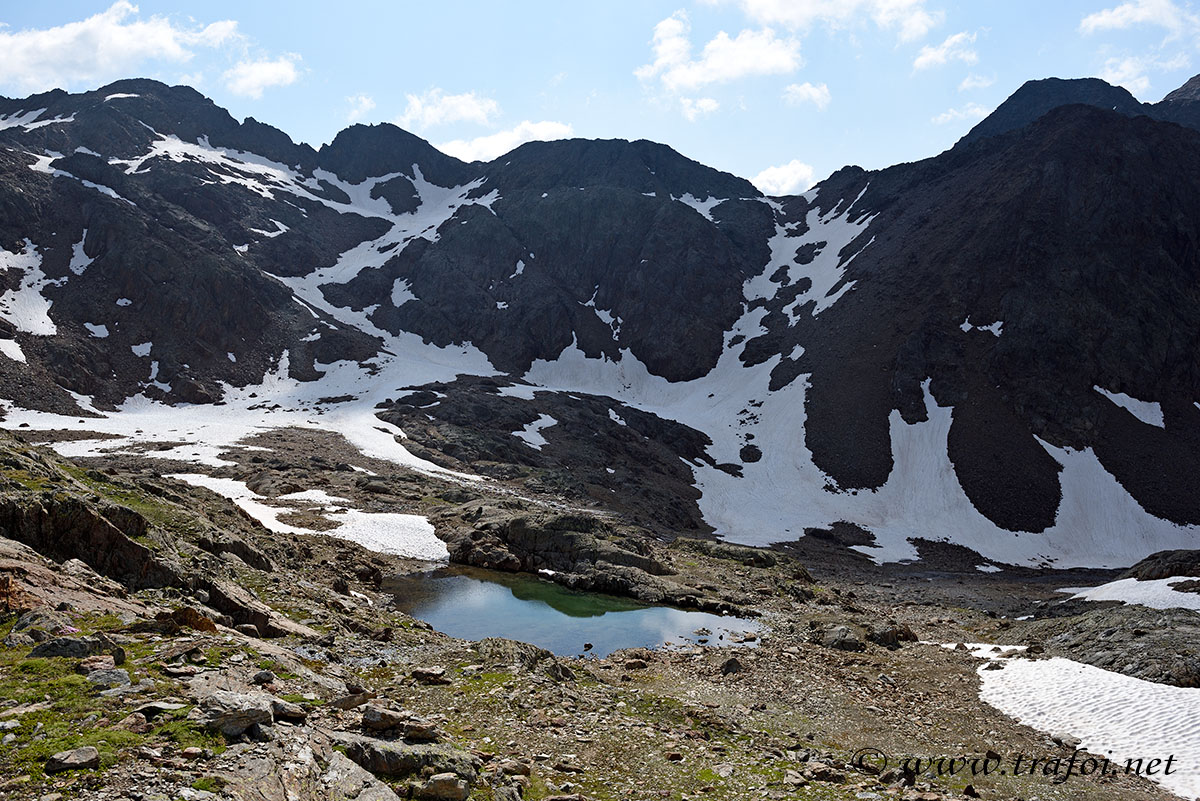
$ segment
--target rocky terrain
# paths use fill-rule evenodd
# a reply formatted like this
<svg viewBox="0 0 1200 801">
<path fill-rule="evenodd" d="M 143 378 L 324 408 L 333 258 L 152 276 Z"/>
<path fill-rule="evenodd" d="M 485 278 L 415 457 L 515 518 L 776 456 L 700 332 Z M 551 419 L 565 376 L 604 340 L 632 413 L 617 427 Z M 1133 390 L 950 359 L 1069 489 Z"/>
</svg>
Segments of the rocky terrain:
<svg viewBox="0 0 1200 801">
<path fill-rule="evenodd" d="M 845 167 L 803 195 L 776 198 L 655 142 L 531 142 L 490 163 L 461 163 L 394 125 L 353 126 L 317 150 L 251 118 L 239 122 L 193 89 L 131 79 L 77 95 L 59 91 L 0 102 L 0 792 L 5 798 L 159 801 L 750 799 L 1168 799 L 1172 787 L 1136 775 L 1059 773 L 1064 764 L 1152 747 L 1200 761 L 1188 722 L 1200 679 L 1197 528 L 1200 524 L 1200 106 L 1196 79 L 1151 105 L 1099 80 L 1030 82 L 945 154 L 879 171 Z M 744 620 L 746 630 L 697 631 L 687 643 L 567 656 L 497 636 L 461 641 L 405 613 L 394 588 L 447 562 L 476 576 L 538 577 L 568 590 Z"/>
<path fill-rule="evenodd" d="M 397 611 L 384 580 L 423 566 L 330 537 L 271 533 L 221 497 L 170 479 L 141 456 L 74 464 L 13 437 L 0 441 L 0 568 L 3 572 L 0 662 L 3 791 L 8 798 L 250 799 L 905 798 L 1170 798 L 1143 779 L 941 774 L 897 768 L 904 758 L 1020 753 L 1065 759 L 1074 744 L 1018 725 L 978 699 L 977 658 L 927 643 L 1043 637 L 1042 621 L 1020 622 L 992 611 L 984 589 L 971 608 L 943 598 L 964 574 L 949 568 L 936 584 L 902 571 L 867 582 L 811 573 L 791 555 L 696 540 L 633 543 L 612 523 L 576 519 L 568 538 L 563 514 L 529 500 L 487 496 L 405 470 L 382 475 L 359 487 L 351 474 L 314 466 L 313 443 L 294 431 L 258 463 L 230 469 L 269 498 L 290 492 L 302 466 L 309 485 L 409 504 L 446 504 L 442 520 L 489 536 L 469 551 L 451 544 L 453 558 L 468 561 L 481 550 L 513 557 L 490 560 L 503 570 L 554 564 L 572 583 L 609 574 L 608 591 L 732 611 L 753 609 L 767 627 L 748 646 L 621 650 L 608 658 L 563 658 L 513 640 L 456 641 Z M 1027 577 L 974 573 L 971 582 L 1045 602 L 1055 596 Z M 1068 652 L 1048 634 L 1031 660 Z M 858 758 L 864 747 L 890 755 L 891 767 Z M 337 443 L 326 440 L 320 450 L 336 457 Z"/>
</svg>

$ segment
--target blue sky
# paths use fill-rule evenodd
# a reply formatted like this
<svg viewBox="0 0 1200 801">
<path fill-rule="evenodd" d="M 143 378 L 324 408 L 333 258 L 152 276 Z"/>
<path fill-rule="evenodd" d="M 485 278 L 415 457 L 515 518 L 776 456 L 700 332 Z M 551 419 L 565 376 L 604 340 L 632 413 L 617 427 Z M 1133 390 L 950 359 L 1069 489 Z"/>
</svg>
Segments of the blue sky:
<svg viewBox="0 0 1200 801">
<path fill-rule="evenodd" d="M 1099 76 L 1128 87 L 1140 100 L 1156 101 L 1200 69 L 1200 10 L 1181 0 L 982 0 L 955 3 L 936 0 L 704 0 L 576 2 L 228 2 L 109 2 L 6 3 L 0 6 L 0 94 L 13 97 L 57 87 L 82 91 L 121 77 L 142 76 L 195 86 L 238 117 L 253 116 L 316 146 L 352 122 L 395 122 L 461 158 L 491 158 L 532 137 L 643 138 L 660 141 L 701 162 L 747 177 L 772 192 L 798 191 L 847 163 L 876 168 L 933 155 L 948 147 L 1022 83 L 1033 78 Z"/>
</svg>

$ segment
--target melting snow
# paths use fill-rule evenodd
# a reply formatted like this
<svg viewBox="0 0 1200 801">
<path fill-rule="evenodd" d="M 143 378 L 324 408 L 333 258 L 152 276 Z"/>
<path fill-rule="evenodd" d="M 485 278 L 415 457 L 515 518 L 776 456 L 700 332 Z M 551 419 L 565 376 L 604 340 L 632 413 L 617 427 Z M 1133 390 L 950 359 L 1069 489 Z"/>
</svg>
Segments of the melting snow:
<svg viewBox="0 0 1200 801">
<path fill-rule="evenodd" d="M 419 300 L 411 290 L 410 282 L 406 279 L 396 279 L 393 285 L 391 296 L 392 305 L 397 308 L 410 301 Z"/>
<path fill-rule="evenodd" d="M 84 246 L 87 234 L 87 229 L 85 228 L 78 242 L 73 245 L 71 262 L 69 264 L 69 269 L 71 273 L 77 276 L 82 275 L 93 261 L 91 258 L 87 257 L 84 251 Z"/>
<path fill-rule="evenodd" d="M 963 332 L 980 331 L 990 332 L 997 337 L 1002 335 L 1003 321 L 998 321 L 985 326 L 983 325 L 971 325 L 969 315 L 959 327 Z"/>
<path fill-rule="evenodd" d="M 47 110 L 43 108 L 28 112 L 19 111 L 11 115 L 0 117 L 0 130 L 19 127 L 26 131 L 30 131 L 53 124 L 74 122 L 74 113 L 68 117 L 56 117 L 51 119 L 39 120 L 40 116 Z"/>
<path fill-rule="evenodd" d="M 705 200 L 701 200 L 688 193 L 678 197 L 671 197 L 675 200 L 691 207 L 711 222 L 714 221 L 711 212 L 714 207 L 724 202 L 727 199 L 721 198 L 709 197 Z"/>
<path fill-rule="evenodd" d="M 28 362 L 19 344 L 14 340 L 0 339 L 0 352 L 11 360 L 23 363 Z"/>
<path fill-rule="evenodd" d="M 116 301 L 116 305 L 120 307 L 127 307 L 132 305 L 132 301 L 127 298 L 120 298 Z"/>
<path fill-rule="evenodd" d="M 513 432 L 513 436 L 517 437 L 534 449 L 541 450 L 543 446 L 547 444 L 547 440 L 539 433 L 543 429 L 555 425 L 558 421 L 548 414 L 540 414 L 538 419 L 528 424 L 520 431 Z"/>
<path fill-rule="evenodd" d="M 152 348 L 152 341 L 140 344 L 131 346 L 131 350 L 136 356 L 145 357 L 150 355 Z"/>
<path fill-rule="evenodd" d="M 114 93 L 106 96 L 105 101 L 106 102 L 116 99 L 127 98 L 136 98 L 141 96 L 137 94 L 125 93 Z"/>
<path fill-rule="evenodd" d="M 263 503 L 264 497 L 252 491 L 244 482 L 200 474 L 173 474 L 168 477 L 206 488 L 231 500 L 270 530 L 279 533 L 324 535 L 355 542 L 373 551 L 432 561 L 446 561 L 449 555 L 446 545 L 434 535 L 434 526 L 423 516 L 392 513 L 372 513 L 349 509 L 324 513 L 325 517 L 339 523 L 337 528 L 325 531 L 315 531 L 283 523 L 278 518 L 296 510 L 294 502 L 315 502 L 321 504 L 345 504 L 347 499 L 329 495 L 321 490 L 310 490 L 282 496 L 276 500 L 293 503 L 282 508 Z"/>
<path fill-rule="evenodd" d="M 514 273 L 509 276 L 510 280 L 519 276 L 523 274 L 525 268 L 525 264 L 523 260 L 518 260 L 516 264 Z"/>
<path fill-rule="evenodd" d="M 1074 592 L 1073 599 L 1083 599 L 1093 601 L 1121 601 L 1128 604 L 1136 604 L 1157 609 L 1183 608 L 1200 611 L 1200 594 L 1173 590 L 1171 586 L 1190 579 L 1186 577 L 1171 577 L 1157 580 L 1139 580 L 1135 578 L 1125 578 L 1094 587 L 1062 588 L 1060 592 Z"/>
<path fill-rule="evenodd" d="M 1164 429 L 1164 420 L 1161 405 L 1157 402 L 1140 401 L 1126 394 L 1111 392 L 1095 385 L 1094 390 L 1100 393 L 1117 405 L 1127 410 L 1142 422 Z"/>
<path fill-rule="evenodd" d="M 24 249 L 16 255 L 0 248 L 0 271 L 19 270 L 24 274 L 16 290 L 10 289 L 0 296 L 0 317 L 13 324 L 19 331 L 42 336 L 50 336 L 58 332 L 48 313 L 52 303 L 40 293 L 47 285 L 58 285 L 60 281 L 50 281 L 41 270 L 41 257 L 31 242 L 26 238 Z"/>
<path fill-rule="evenodd" d="M 89 323 L 83 323 L 84 326 L 88 331 L 92 338 L 106 338 L 109 336 L 109 332 L 106 326 L 104 325 Z"/>
<path fill-rule="evenodd" d="M 1162 685 L 1061 658 L 1032 660 L 1019 658 L 1000 660 L 1001 670 L 977 670 L 981 681 L 980 698 L 1006 715 L 1043 732 L 1068 733 L 1081 741 L 1080 749 L 1107 757 L 1116 769 L 1124 770 L 1127 760 L 1175 757 L 1172 775 L 1164 775 L 1161 763 L 1157 775 L 1147 776 L 1168 790 L 1189 798 L 1200 798 L 1200 716 L 1193 713 L 1200 708 L 1200 689 Z M 973 655 L 986 657 L 991 646 L 974 647 Z"/>
<path fill-rule="evenodd" d="M 854 254 L 842 261 L 840 253 L 865 230 L 875 216 L 861 216 L 856 220 L 851 220 L 854 205 L 866 190 L 865 186 L 857 198 L 835 217 L 832 209 L 823 217 L 818 206 L 811 207 L 806 218 L 808 229 L 802 236 L 789 236 L 798 224 L 776 225 L 776 233 L 769 242 L 771 258 L 764 270 L 746 282 L 743 292 L 747 300 L 768 299 L 774 297 L 781 288 L 793 285 L 803 278 L 811 280 L 810 288 L 797 296 L 785 310 L 794 324 L 799 319 L 800 309 L 811 302 L 813 317 L 831 306 L 855 285 L 853 281 L 844 283 L 835 293 L 834 289 L 841 281 L 849 264 L 870 242 Z M 811 261 L 803 266 L 796 261 L 799 250 L 807 244 L 821 246 Z M 787 271 L 783 285 L 777 285 L 770 279 L 781 267 Z"/>
</svg>

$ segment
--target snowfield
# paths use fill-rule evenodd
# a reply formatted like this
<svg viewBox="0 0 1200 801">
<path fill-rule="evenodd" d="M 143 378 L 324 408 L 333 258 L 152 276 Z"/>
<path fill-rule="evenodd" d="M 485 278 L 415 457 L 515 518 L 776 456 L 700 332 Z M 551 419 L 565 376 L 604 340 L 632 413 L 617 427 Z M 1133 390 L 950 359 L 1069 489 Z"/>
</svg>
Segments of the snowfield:
<svg viewBox="0 0 1200 801">
<path fill-rule="evenodd" d="M 726 333 L 726 345 L 714 369 L 699 379 L 674 384 L 654 375 L 627 349 L 617 359 L 587 358 L 574 341 L 554 359 L 535 361 L 517 386 L 501 389 L 501 395 L 529 399 L 540 389 L 598 394 L 701 431 L 713 440 L 708 453 L 716 463 L 740 463 L 740 450 L 752 439 L 762 450 L 761 461 L 743 464 L 741 478 L 698 462 L 691 464 L 703 516 L 725 540 L 758 546 L 800 538 L 805 530 L 847 520 L 873 533 L 874 543 L 857 548 L 879 562 L 916 559 L 915 538 L 954 542 L 979 552 L 986 571 L 1003 564 L 1067 567 L 1125 567 L 1158 550 L 1194 546 L 1200 529 L 1157 519 L 1140 507 L 1091 452 L 1043 446 L 1060 465 L 1063 496 L 1054 526 L 1041 533 L 1016 533 L 999 528 L 976 510 L 958 482 L 946 449 L 953 408 L 938 406 L 925 384 L 926 421 L 908 425 L 896 411 L 889 419 L 894 468 L 886 484 L 874 491 L 844 491 L 815 465 L 805 437 L 806 375 L 773 392 L 769 376 L 783 355 L 748 368 L 741 360 L 741 343 L 763 333 L 764 308 L 750 309 L 750 301 L 772 298 L 803 280 L 811 285 L 784 309 L 795 323 L 803 315 L 817 316 L 854 290 L 854 282 L 844 280 L 848 264 L 871 243 L 865 235 L 873 217 L 855 208 L 862 192 L 853 202 L 809 209 L 803 236 L 797 223 L 778 224 L 769 241 L 769 263 L 743 283 L 744 313 Z M 383 235 L 347 248 L 334 263 L 305 274 L 278 278 L 314 319 L 306 343 L 335 325 L 353 327 L 382 341 L 379 354 L 361 364 L 349 361 L 315 365 L 323 377 L 307 384 L 289 377 L 290 352 L 280 353 L 276 367 L 254 386 L 225 386 L 222 406 L 170 406 L 136 394 L 111 413 L 96 410 L 88 398 L 79 399 L 87 418 L 20 410 L 5 402 L 7 428 L 91 430 L 108 438 L 64 441 L 53 446 L 67 458 L 144 450 L 146 443 L 170 446 L 144 454 L 213 467 L 229 465 L 221 453 L 264 431 L 293 427 L 336 431 L 366 456 L 455 480 L 478 481 L 478 477 L 453 473 L 412 455 L 404 446 L 404 432 L 376 417 L 376 405 L 406 389 L 463 375 L 498 375 L 487 356 L 468 342 L 441 348 L 426 343 L 417 334 L 382 331 L 371 318 L 380 305 L 419 303 L 409 279 L 397 276 L 377 304 L 355 309 L 330 302 L 322 287 L 348 283 L 367 270 L 380 268 L 413 241 L 437 242 L 440 228 L 468 206 L 490 210 L 500 193 L 483 191 L 484 178 L 461 186 L 439 186 L 426 179 L 418 166 L 352 184 L 320 169 L 310 176 L 256 155 L 158 134 L 146 154 L 114 163 L 137 175 L 162 159 L 199 165 L 213 181 L 239 184 L 266 199 L 297 198 L 390 223 Z M 25 335 L 48 336 L 57 333 L 44 287 L 83 273 L 91 263 L 84 250 L 87 231 L 73 247 L 68 277 L 50 280 L 41 272 L 41 255 L 30 241 L 19 254 L 0 251 L 0 271 L 18 274 L 17 288 L 0 295 L 0 315 Z M 410 177 L 420 202 L 414 211 L 396 214 L 376 190 L 401 174 Z M 1096 391 L 1149 424 L 1162 426 L 1161 407 L 1096 387 Z M 547 443 L 541 431 L 557 422 L 543 415 L 513 435 L 538 451 Z M 710 219 L 720 199 L 675 198 Z M 379 541 L 369 524 L 351 516 L 342 525 L 357 537 Z M 609 311 L 595 308 L 595 293 L 588 305 L 619 339 L 622 321 Z M 1001 335 L 1003 323 L 971 324 L 969 315 L 963 331 Z M 143 386 L 170 391 L 152 360 Z M 21 363 L 25 355 L 16 340 L 4 340 L 0 354 Z M 256 237 L 282 236 L 288 227 L 273 220 L 274 229 L 253 229 Z M 103 321 L 86 325 L 95 342 L 111 334 Z M 152 342 L 124 345 L 140 358 L 150 358 Z M 511 279 L 536 262 L 533 252 L 515 263 Z M 322 181 L 345 193 L 336 200 L 323 196 Z M 814 258 L 799 265 L 796 254 L 808 245 Z M 47 170 L 53 155 L 45 155 L 33 167 Z M 819 189 L 804 196 L 819 201 Z"/>
<path fill-rule="evenodd" d="M 981 680 L 980 699 L 1023 724 L 1047 733 L 1068 734 L 1081 740 L 1080 749 L 1105 758 L 1123 770 L 1127 760 L 1175 757 L 1173 774 L 1148 776 L 1166 789 L 1190 799 L 1200 798 L 1200 713 L 1200 689 L 1176 687 L 1149 682 L 1062 658 L 1043 659 L 1003 659 L 1001 670 L 977 670 Z M 973 655 L 986 658 L 993 646 L 974 646 Z M 1088 777 L 1073 777 L 1073 781 L 1088 781 Z"/>
<path fill-rule="evenodd" d="M 1171 587 L 1189 579 L 1177 576 L 1158 580 L 1139 580 L 1135 578 L 1125 578 L 1094 587 L 1072 588 L 1064 588 L 1059 591 L 1073 593 L 1072 599 L 1082 599 L 1092 601 L 1120 601 L 1127 604 L 1136 604 L 1157 609 L 1183 608 L 1200 612 L 1200 594 L 1191 592 L 1181 592 Z"/>
</svg>

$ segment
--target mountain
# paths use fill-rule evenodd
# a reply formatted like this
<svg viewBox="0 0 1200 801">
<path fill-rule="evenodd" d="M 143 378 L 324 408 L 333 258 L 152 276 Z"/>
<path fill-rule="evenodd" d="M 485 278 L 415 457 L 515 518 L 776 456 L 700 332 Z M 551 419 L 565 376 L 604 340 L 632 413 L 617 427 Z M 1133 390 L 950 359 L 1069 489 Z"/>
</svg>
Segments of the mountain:
<svg viewBox="0 0 1200 801">
<path fill-rule="evenodd" d="M 74 456 L 126 452 L 222 468 L 223 453 L 270 429 L 333 430 L 364 454 L 421 470 L 499 482 L 517 491 L 614 514 L 661 537 L 708 532 L 753 545 L 794 540 L 807 533 L 851 529 L 856 548 L 880 560 L 913 559 L 938 540 L 972 548 L 982 563 L 1126 566 L 1157 550 L 1194 544 L 1200 519 L 1200 260 L 1200 132 L 1195 80 L 1152 107 L 1098 80 L 1029 82 L 945 154 L 875 172 L 847 166 L 801 196 L 766 198 L 750 184 L 652 142 L 566 140 L 528 143 L 490 163 L 462 163 L 394 125 L 352 126 L 317 151 L 252 118 L 240 123 L 192 89 L 133 79 L 74 96 L 60 91 L 0 102 L 0 392 L 7 400 L 4 426 L 60 431 L 59 451 Z"/>
<path fill-rule="evenodd" d="M 1155 104 L 1142 103 L 1122 87 L 1111 86 L 1099 78 L 1067 79 L 1052 78 L 1028 81 L 961 139 L 960 144 L 1003 133 L 1029 125 L 1050 111 L 1062 106 L 1079 104 L 1114 111 L 1127 116 L 1146 116 L 1157 120 L 1173 122 L 1200 130 L 1200 76 L 1196 76 Z"/>
</svg>

